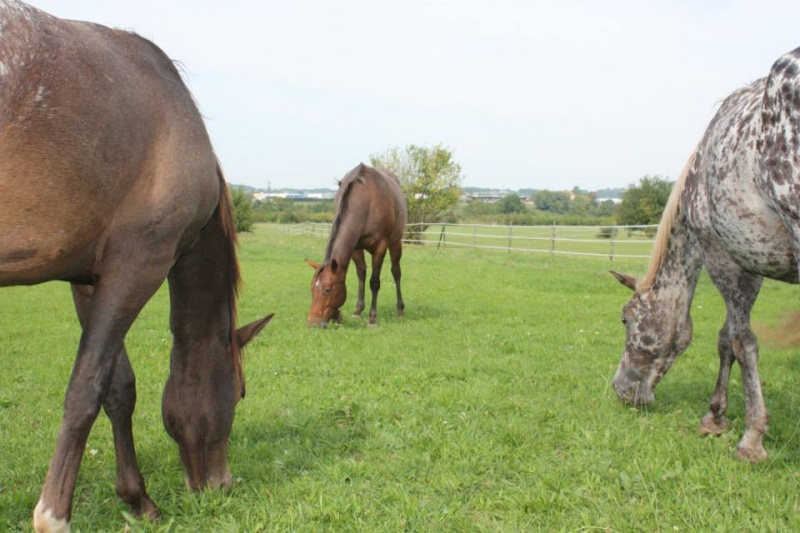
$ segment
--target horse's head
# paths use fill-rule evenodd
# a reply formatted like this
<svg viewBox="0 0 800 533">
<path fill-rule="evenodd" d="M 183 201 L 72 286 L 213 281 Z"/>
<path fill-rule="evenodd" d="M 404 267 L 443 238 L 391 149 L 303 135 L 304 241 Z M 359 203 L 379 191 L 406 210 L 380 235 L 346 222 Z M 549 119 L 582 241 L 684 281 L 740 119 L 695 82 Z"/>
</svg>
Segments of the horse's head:
<svg viewBox="0 0 800 533">
<path fill-rule="evenodd" d="M 307 325 L 326 327 L 330 321 L 341 322 L 342 318 L 340 309 L 346 300 L 346 286 L 345 281 L 346 265 L 341 265 L 334 259 L 327 261 L 321 265 L 317 263 L 307 259 L 307 263 L 314 269 L 315 273 L 312 279 L 311 285 L 312 301 L 307 320 Z"/>
<path fill-rule="evenodd" d="M 188 488 L 196 491 L 208 487 L 214 489 L 231 485 L 231 476 L 227 459 L 227 448 L 236 405 L 244 395 L 244 379 L 241 367 L 241 349 L 263 329 L 274 315 L 270 315 L 240 328 L 235 331 L 235 338 L 225 350 L 229 356 L 208 360 L 209 368 L 214 371 L 204 377 L 194 373 L 188 376 L 175 371 L 171 373 L 166 385 L 162 402 L 163 423 L 167 432 L 177 443 L 185 472 L 185 481 Z"/>
<path fill-rule="evenodd" d="M 635 278 L 611 271 L 611 273 L 624 285 L 634 291 L 634 295 L 628 303 L 624 306 L 621 319 L 626 329 L 626 340 L 623 354 L 612 383 L 618 396 L 623 402 L 634 405 L 650 405 L 654 399 L 654 388 L 667 372 L 676 358 L 688 346 L 692 333 L 690 317 L 677 317 L 673 311 L 667 308 L 652 287 L 638 288 Z"/>
</svg>

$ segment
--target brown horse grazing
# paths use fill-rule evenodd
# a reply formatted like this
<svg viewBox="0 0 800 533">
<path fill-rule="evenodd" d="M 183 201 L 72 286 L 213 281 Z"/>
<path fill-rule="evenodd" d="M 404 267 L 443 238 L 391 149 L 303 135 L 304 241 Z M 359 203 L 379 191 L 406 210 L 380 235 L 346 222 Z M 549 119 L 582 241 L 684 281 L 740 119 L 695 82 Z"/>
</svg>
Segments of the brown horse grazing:
<svg viewBox="0 0 800 533">
<path fill-rule="evenodd" d="M 618 280 L 636 292 L 621 313 L 626 332 L 624 352 L 612 384 L 621 400 L 635 404 L 648 404 L 654 400 L 653 390 L 680 354 L 687 348 L 692 337 L 691 302 L 701 270 L 704 266 L 726 304 L 727 316 L 718 338 L 720 368 L 709 410 L 700 423 L 704 434 L 719 434 L 729 427 L 725 415 L 728 403 L 727 389 L 734 360 L 741 368 L 745 402 L 745 431 L 738 445 L 738 457 L 754 462 L 768 457 L 762 441 L 769 421 L 758 372 L 758 344 L 750 325 L 750 315 L 764 277 L 797 284 L 800 259 L 800 79 L 800 47 L 776 60 L 767 76 L 735 92 L 723 102 L 674 187 L 662 218 L 648 272 L 641 282 L 617 273 Z"/>
<path fill-rule="evenodd" d="M 311 283 L 312 301 L 307 320 L 309 326 L 326 326 L 330 320 L 341 322 L 340 308 L 346 300 L 345 278 L 351 257 L 355 265 L 359 281 L 358 298 L 354 316 L 360 316 L 365 306 L 366 265 L 364 251 L 369 251 L 372 256 L 372 273 L 370 279 L 372 298 L 368 323 L 375 326 L 377 314 L 377 297 L 380 287 L 380 276 L 385 254 L 389 250 L 392 265 L 391 269 L 396 287 L 398 316 L 403 316 L 404 305 L 401 293 L 401 276 L 400 261 L 402 254 L 402 242 L 407 216 L 405 199 L 396 177 L 389 170 L 369 167 L 362 163 L 345 175 L 341 182 L 335 200 L 335 214 L 324 262 L 320 264 L 306 260 L 316 270 Z"/>
<path fill-rule="evenodd" d="M 15 0 L 0 0 L 0 286 L 35 284 L 52 280 L 69 281 L 82 331 L 76 359 L 65 396 L 61 426 L 54 453 L 33 518 L 35 531 L 68 531 L 74 489 L 85 445 L 101 405 L 110 419 L 115 441 L 117 472 L 116 491 L 136 515 L 157 518 L 158 510 L 147 494 L 135 454 L 131 422 L 136 396 L 134 377 L 123 339 L 143 306 L 167 278 L 171 297 L 170 324 L 173 335 L 170 371 L 163 395 L 163 422 L 178 445 L 188 485 L 193 490 L 230 484 L 227 448 L 237 402 L 245 393 L 240 349 L 264 327 L 270 316 L 237 330 L 235 301 L 239 279 L 231 201 L 201 116 L 172 61 L 152 43 L 131 33 L 82 22 L 60 20 Z"/>
</svg>

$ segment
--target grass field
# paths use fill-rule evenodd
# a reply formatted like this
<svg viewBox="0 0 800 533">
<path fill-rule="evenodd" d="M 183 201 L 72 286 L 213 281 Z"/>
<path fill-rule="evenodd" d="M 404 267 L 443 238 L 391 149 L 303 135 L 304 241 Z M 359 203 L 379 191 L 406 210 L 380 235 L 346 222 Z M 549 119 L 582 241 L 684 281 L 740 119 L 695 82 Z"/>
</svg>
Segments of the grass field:
<svg viewBox="0 0 800 533">
<path fill-rule="evenodd" d="M 344 324 L 324 331 L 305 328 L 311 270 L 302 260 L 322 258 L 325 240 L 281 234 L 273 226 L 258 226 L 242 239 L 241 259 L 245 283 L 239 309 L 243 324 L 274 310 L 276 317 L 246 351 L 247 397 L 239 406 L 229 451 L 235 486 L 223 492 L 193 494 L 185 491 L 176 447 L 161 427 L 160 398 L 168 367 L 167 291 L 162 290 L 143 312 L 126 341 L 138 379 L 139 401 L 134 421 L 140 462 L 151 494 L 163 513 L 159 524 L 134 521 L 114 493 L 114 458 L 109 423 L 101 414 L 91 435 L 77 485 L 73 532 L 439 531 L 591 531 L 642 532 L 707 531 L 787 531 L 800 529 L 800 394 L 797 351 L 762 348 L 761 373 L 772 425 L 765 442 L 771 459 L 755 466 L 736 461 L 732 453 L 745 425 L 740 376 L 733 374 L 729 415 L 733 430 L 719 438 L 701 438 L 696 431 L 717 377 L 716 334 L 723 320 L 723 304 L 706 277 L 702 277 L 693 307 L 695 339 L 656 390 L 656 404 L 647 410 L 621 406 L 610 385 L 625 338 L 618 316 L 630 293 L 607 273 L 609 267 L 641 276 L 647 260 L 621 261 L 428 246 L 406 246 L 403 262 L 406 318 L 394 318 L 394 292 L 388 269 L 384 273 L 377 329 L 349 316 L 356 292 L 352 274 Z M 79 335 L 66 284 L 1 289 L 0 323 L 0 531 L 27 531 L 55 442 L 63 396 Z M 767 322 L 800 305 L 797 288 L 767 281 L 753 315 Z"/>
</svg>

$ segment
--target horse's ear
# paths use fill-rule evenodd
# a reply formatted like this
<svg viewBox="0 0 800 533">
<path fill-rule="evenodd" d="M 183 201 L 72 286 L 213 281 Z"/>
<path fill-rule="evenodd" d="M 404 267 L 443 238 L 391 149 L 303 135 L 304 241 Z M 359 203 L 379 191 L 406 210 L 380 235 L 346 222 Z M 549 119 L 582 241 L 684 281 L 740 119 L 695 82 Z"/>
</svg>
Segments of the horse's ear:
<svg viewBox="0 0 800 533">
<path fill-rule="evenodd" d="M 336 273 L 338 269 L 339 266 L 337 261 L 334 259 L 333 258 L 330 262 L 331 270 L 333 273 Z"/>
<path fill-rule="evenodd" d="M 307 258 L 306 261 L 315 271 L 318 270 L 321 265 L 318 263 Z"/>
<path fill-rule="evenodd" d="M 622 284 L 635 292 L 637 283 L 635 278 L 631 276 L 619 273 L 612 270 L 613 271 L 608 271 Z"/>
<path fill-rule="evenodd" d="M 267 316 L 237 329 L 236 334 L 238 344 L 240 348 L 242 348 L 261 332 L 261 331 L 273 317 L 275 313 L 272 313 Z"/>
</svg>

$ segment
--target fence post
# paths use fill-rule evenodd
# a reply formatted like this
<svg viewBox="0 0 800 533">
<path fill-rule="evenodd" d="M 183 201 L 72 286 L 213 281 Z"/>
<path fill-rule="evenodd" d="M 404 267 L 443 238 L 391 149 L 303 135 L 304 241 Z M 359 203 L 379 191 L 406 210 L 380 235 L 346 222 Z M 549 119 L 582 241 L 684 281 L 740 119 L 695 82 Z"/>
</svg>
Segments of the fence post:
<svg viewBox="0 0 800 533">
<path fill-rule="evenodd" d="M 614 257 L 614 241 L 616 233 L 616 227 L 611 226 L 613 227 L 610 228 L 611 233 L 610 238 L 610 252 L 609 257 L 610 261 L 613 261 Z"/>
<path fill-rule="evenodd" d="M 620 258 L 648 258 L 650 255 L 630 254 L 627 247 L 631 244 L 653 243 L 652 233 L 657 230 L 657 225 L 646 226 L 621 226 L 601 227 L 596 239 L 609 238 L 608 258 L 612 261 L 616 260 L 617 234 L 621 231 L 627 231 L 620 240 Z M 530 239 L 537 242 L 531 247 L 524 242 L 516 249 L 514 242 L 515 238 L 513 225 L 507 225 L 507 253 L 514 250 L 547 253 L 545 231 L 546 225 L 523 227 L 520 239 L 528 239 L 529 237 L 525 230 L 533 229 Z M 331 224 L 306 221 L 291 224 L 278 223 L 278 232 L 287 235 L 302 235 L 327 238 L 331 230 Z M 597 246 L 592 249 L 601 253 L 592 253 L 571 251 L 571 244 L 562 251 L 556 246 L 559 240 L 566 240 L 572 242 L 592 242 L 593 246 L 599 245 L 599 239 L 597 242 L 570 238 L 570 232 L 566 230 L 565 239 L 558 238 L 559 226 L 554 220 L 551 224 L 550 249 L 551 255 L 563 254 L 586 255 L 602 257 L 602 247 Z M 481 224 L 473 223 L 473 234 L 472 245 L 477 248 L 503 250 L 499 243 L 502 237 L 499 232 L 501 225 L 487 233 L 481 233 L 478 228 Z M 459 232 L 459 228 L 467 228 L 470 224 L 459 224 L 435 222 L 429 225 L 432 234 L 433 226 L 441 225 L 437 248 L 446 247 L 446 233 L 448 224 L 454 228 L 455 245 L 469 246 L 468 234 Z M 410 224 L 407 242 L 430 243 L 427 239 L 429 231 L 419 232 L 413 229 L 424 224 Z M 631 240 L 630 230 L 645 231 L 644 236 Z M 477 239 L 479 232 L 482 236 L 480 245 Z M 412 242 L 411 235 L 414 235 L 416 240 Z"/>
</svg>

